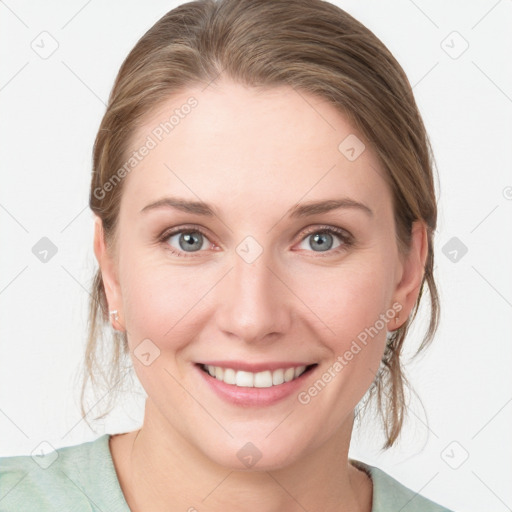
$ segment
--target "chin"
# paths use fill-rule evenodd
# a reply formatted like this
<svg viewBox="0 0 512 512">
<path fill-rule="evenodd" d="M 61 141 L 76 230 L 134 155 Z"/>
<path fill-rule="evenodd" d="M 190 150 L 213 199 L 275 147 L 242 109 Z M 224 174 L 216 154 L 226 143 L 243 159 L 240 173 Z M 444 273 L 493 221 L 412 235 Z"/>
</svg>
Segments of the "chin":
<svg viewBox="0 0 512 512">
<path fill-rule="evenodd" d="M 203 447 L 202 451 L 212 462 L 230 470 L 241 471 L 272 471 L 282 469 L 294 463 L 304 452 L 305 447 L 301 445 L 295 437 L 290 436 L 287 431 L 285 436 L 276 436 L 271 440 L 272 435 L 267 438 L 260 432 L 252 437 L 250 435 L 244 436 L 244 440 L 239 436 L 222 443 L 212 440 L 212 444 Z"/>
</svg>

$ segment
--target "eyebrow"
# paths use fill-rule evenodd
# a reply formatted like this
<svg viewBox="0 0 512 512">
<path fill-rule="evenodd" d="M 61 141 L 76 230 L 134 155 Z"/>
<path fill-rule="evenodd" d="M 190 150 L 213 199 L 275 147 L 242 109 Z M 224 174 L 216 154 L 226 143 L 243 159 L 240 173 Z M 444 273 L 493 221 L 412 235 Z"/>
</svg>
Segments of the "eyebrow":
<svg viewBox="0 0 512 512">
<path fill-rule="evenodd" d="M 318 214 L 324 213 L 341 208 L 346 209 L 357 209 L 365 213 L 370 216 L 373 216 L 373 212 L 367 205 L 349 198 L 341 198 L 319 201 L 313 201 L 295 205 L 286 212 L 291 218 L 301 218 Z M 170 208 L 197 215 L 208 216 L 210 217 L 215 215 L 216 208 L 209 204 L 201 201 L 192 201 L 180 198 L 172 197 L 167 197 L 147 205 L 139 212 L 141 213 L 160 208 Z"/>
</svg>

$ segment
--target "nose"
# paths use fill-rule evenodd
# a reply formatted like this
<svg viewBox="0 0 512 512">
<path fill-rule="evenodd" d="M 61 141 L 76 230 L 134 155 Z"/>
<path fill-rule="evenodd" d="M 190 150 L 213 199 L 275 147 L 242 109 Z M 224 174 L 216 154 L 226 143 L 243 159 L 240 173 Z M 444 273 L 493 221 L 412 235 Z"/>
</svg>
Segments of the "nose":
<svg viewBox="0 0 512 512">
<path fill-rule="evenodd" d="M 217 327 L 226 335 L 248 343 L 274 342 L 289 330 L 291 323 L 293 295 L 286 285 L 286 274 L 277 270 L 270 260 L 269 252 L 264 251 L 255 261 L 249 263 L 242 257 L 235 253 L 233 259 L 233 265 L 230 271 L 219 284 L 217 292 L 216 315 Z"/>
</svg>

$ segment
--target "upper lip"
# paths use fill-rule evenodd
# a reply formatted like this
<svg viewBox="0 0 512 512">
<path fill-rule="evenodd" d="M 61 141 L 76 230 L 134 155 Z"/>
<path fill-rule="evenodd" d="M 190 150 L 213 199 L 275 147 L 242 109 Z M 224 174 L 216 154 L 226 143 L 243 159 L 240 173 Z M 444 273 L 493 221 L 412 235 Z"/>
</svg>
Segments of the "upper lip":
<svg viewBox="0 0 512 512">
<path fill-rule="evenodd" d="M 253 363 L 245 361 L 235 361 L 216 360 L 212 361 L 204 361 L 197 363 L 201 365 L 216 366 L 224 368 L 229 368 L 235 370 L 240 370 L 255 373 L 267 370 L 274 371 L 274 370 L 292 368 L 303 366 L 307 367 L 315 363 L 291 361 L 275 362 L 277 361 L 267 362 Z"/>
</svg>

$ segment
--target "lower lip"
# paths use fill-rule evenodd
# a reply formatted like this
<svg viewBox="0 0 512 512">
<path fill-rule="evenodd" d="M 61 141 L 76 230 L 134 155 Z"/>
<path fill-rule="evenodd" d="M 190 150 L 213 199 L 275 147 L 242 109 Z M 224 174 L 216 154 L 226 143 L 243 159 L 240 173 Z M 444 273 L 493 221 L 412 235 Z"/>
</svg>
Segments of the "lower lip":
<svg viewBox="0 0 512 512">
<path fill-rule="evenodd" d="M 216 394 L 227 402 L 240 406 L 264 406 L 273 404 L 293 394 L 297 393 L 311 373 L 315 370 L 316 366 L 311 368 L 299 377 L 279 385 L 264 388 L 248 387 L 242 387 L 228 384 L 213 377 L 196 364 L 196 369 L 204 380 Z"/>
</svg>

